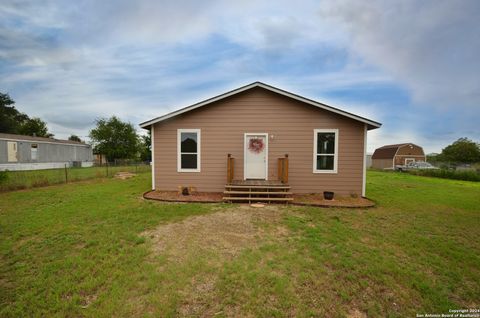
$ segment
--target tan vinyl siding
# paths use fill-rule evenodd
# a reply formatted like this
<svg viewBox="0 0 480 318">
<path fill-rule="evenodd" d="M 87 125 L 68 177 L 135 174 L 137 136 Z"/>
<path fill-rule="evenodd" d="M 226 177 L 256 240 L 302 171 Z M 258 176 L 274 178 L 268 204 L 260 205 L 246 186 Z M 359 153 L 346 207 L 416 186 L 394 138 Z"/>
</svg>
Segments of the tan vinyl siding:
<svg viewBox="0 0 480 318">
<path fill-rule="evenodd" d="M 226 161 L 228 152 L 235 158 L 235 179 L 243 179 L 244 133 L 268 133 L 269 163 L 268 180 L 277 180 L 277 159 L 288 153 L 290 161 L 289 183 L 294 193 L 310 193 L 331 190 L 341 195 L 360 194 L 362 189 L 364 124 L 356 121 L 259 88 L 255 88 L 234 96 L 156 124 L 154 128 L 155 170 L 155 182 L 157 190 L 176 190 L 178 186 L 194 186 L 200 191 L 223 191 L 226 180 Z M 338 174 L 313 174 L 313 145 L 314 129 L 339 129 Z M 201 173 L 177 172 L 177 129 L 201 129 Z"/>
</svg>

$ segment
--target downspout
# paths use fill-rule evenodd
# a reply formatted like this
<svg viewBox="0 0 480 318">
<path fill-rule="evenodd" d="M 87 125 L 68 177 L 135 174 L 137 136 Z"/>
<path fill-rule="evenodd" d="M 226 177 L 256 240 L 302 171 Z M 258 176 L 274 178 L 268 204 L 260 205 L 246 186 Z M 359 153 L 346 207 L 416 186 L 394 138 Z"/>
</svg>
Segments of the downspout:
<svg viewBox="0 0 480 318">
<path fill-rule="evenodd" d="M 154 140 L 154 124 L 152 124 L 151 127 L 151 157 L 152 181 L 152 190 L 155 190 L 155 161 Z"/>
<path fill-rule="evenodd" d="M 362 190 L 362 197 L 365 197 L 366 191 L 366 157 L 367 139 L 367 126 L 365 123 L 364 128 L 364 142 L 363 165 L 363 171 Z"/>
</svg>

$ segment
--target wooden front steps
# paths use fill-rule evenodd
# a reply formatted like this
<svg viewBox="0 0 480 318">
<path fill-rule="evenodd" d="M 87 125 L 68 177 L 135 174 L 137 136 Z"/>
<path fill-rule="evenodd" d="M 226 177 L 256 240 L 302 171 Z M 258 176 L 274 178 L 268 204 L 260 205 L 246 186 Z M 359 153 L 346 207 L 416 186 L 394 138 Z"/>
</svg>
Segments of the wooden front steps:
<svg viewBox="0 0 480 318">
<path fill-rule="evenodd" d="M 270 181 L 248 180 L 246 181 L 233 181 L 232 183 L 225 185 L 225 188 L 223 200 L 226 202 L 249 202 L 247 203 L 263 202 L 270 203 L 277 202 L 287 203 L 293 200 L 292 193 L 290 191 L 290 186 L 277 181 Z"/>
<path fill-rule="evenodd" d="M 281 191 L 279 192 L 260 191 L 251 192 L 249 191 L 224 191 L 224 194 L 253 194 L 251 193 L 258 194 L 267 194 L 288 195 L 292 195 L 292 192 Z"/>
</svg>

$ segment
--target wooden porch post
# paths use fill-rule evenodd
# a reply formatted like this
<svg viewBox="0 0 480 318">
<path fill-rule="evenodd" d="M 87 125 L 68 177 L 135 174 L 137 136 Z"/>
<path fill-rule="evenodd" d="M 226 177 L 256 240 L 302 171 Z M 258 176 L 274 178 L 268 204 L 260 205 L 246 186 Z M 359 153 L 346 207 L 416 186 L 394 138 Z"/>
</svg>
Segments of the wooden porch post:
<svg viewBox="0 0 480 318">
<path fill-rule="evenodd" d="M 288 183 L 289 171 L 289 164 L 288 153 L 287 155 L 286 153 L 284 158 L 278 158 L 278 162 L 277 169 L 278 169 L 277 174 L 279 181 L 280 181 L 285 184 Z"/>
<path fill-rule="evenodd" d="M 288 183 L 289 175 L 289 161 L 288 154 L 285 154 L 284 163 L 284 167 L 283 183 L 287 184 Z"/>
<path fill-rule="evenodd" d="M 227 184 L 229 184 L 233 181 L 234 173 L 234 158 L 230 155 L 232 154 L 228 154 L 227 157 Z"/>
<path fill-rule="evenodd" d="M 277 174 L 279 181 L 281 181 L 283 184 L 283 158 L 278 158 L 277 170 Z"/>
</svg>

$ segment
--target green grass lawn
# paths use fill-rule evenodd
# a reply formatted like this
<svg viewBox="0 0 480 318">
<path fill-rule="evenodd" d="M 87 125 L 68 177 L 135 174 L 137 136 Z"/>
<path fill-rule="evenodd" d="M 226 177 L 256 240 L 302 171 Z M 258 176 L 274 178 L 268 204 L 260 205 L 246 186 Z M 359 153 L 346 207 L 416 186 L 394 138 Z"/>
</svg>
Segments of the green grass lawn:
<svg viewBox="0 0 480 318">
<path fill-rule="evenodd" d="M 41 187 L 49 185 L 85 180 L 89 179 L 111 177 L 120 171 L 125 172 L 141 173 L 151 171 L 151 167 L 149 165 L 141 164 L 140 165 L 118 166 L 98 166 L 81 168 L 53 169 L 38 170 L 16 171 L 0 171 L 0 192 L 37 187 Z"/>
<path fill-rule="evenodd" d="M 447 313 L 449 309 L 480 307 L 480 183 L 439 179 L 402 174 L 370 171 L 368 175 L 367 195 L 379 204 L 373 209 L 333 209 L 277 206 L 254 210 L 234 205 L 168 204 L 141 200 L 141 194 L 150 187 L 150 175 L 146 173 L 129 180 L 100 179 L 0 194 L 0 317 L 41 316 L 74 317 L 191 316 L 336 317 L 414 317 L 416 313 Z"/>
</svg>

